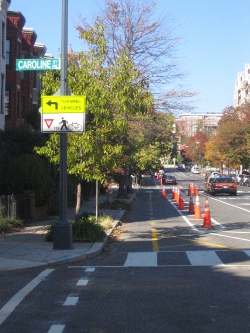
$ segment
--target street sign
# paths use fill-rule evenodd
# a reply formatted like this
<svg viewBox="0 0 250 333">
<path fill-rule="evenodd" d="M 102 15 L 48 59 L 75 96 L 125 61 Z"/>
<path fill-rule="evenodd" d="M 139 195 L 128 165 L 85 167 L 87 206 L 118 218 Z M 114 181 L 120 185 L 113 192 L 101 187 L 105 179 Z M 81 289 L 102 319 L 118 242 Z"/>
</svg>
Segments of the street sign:
<svg viewBox="0 0 250 333">
<path fill-rule="evenodd" d="M 25 70 L 41 70 L 39 71 L 48 70 L 54 70 L 59 69 L 61 68 L 60 63 L 60 59 L 52 58 L 39 58 L 35 59 L 16 59 L 16 70 L 22 71 Z"/>
<path fill-rule="evenodd" d="M 42 102 L 41 127 L 41 131 L 48 133 L 65 133 L 74 132 L 81 133 L 85 132 L 85 120 L 86 98 L 85 96 L 76 96 L 42 96 Z"/>
</svg>

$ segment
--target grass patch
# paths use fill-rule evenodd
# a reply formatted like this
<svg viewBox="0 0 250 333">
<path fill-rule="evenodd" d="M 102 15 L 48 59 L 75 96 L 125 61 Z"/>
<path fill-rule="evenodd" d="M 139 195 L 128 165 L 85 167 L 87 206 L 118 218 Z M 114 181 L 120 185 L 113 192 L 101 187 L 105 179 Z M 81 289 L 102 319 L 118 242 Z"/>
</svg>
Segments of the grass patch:
<svg viewBox="0 0 250 333">
<path fill-rule="evenodd" d="M 129 208 L 132 205 L 125 200 L 120 200 L 119 199 L 112 201 L 113 202 L 107 200 L 99 205 L 99 208 L 102 209 L 118 210 L 119 209 L 125 210 Z"/>
</svg>

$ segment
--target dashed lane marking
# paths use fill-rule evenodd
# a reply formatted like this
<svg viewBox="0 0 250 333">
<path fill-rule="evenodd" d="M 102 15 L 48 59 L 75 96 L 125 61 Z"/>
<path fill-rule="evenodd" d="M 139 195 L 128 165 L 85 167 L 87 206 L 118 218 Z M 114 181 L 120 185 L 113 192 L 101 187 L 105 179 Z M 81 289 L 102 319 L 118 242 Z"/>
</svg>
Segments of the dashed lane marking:
<svg viewBox="0 0 250 333">
<path fill-rule="evenodd" d="M 0 311 L 0 326 L 5 320 L 14 310 L 27 295 L 50 274 L 55 270 L 53 269 L 47 269 L 42 272 L 35 278 L 29 283 L 15 294 L 10 300 L 10 301 L 5 304 Z"/>
</svg>

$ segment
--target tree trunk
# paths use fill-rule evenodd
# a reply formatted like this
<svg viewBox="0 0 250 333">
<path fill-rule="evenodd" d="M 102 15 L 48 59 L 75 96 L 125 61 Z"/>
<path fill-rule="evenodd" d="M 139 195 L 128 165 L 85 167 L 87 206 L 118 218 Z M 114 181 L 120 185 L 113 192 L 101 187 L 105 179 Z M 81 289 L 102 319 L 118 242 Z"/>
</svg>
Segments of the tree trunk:
<svg viewBox="0 0 250 333">
<path fill-rule="evenodd" d="M 77 190 L 76 201 L 75 218 L 77 218 L 78 217 L 80 213 L 81 201 L 81 190 L 82 192 L 81 184 L 80 180 L 77 185 Z"/>
<path fill-rule="evenodd" d="M 117 198 L 128 198 L 127 193 L 127 181 L 126 176 L 121 176 L 119 180 L 119 187 L 118 191 Z"/>
</svg>

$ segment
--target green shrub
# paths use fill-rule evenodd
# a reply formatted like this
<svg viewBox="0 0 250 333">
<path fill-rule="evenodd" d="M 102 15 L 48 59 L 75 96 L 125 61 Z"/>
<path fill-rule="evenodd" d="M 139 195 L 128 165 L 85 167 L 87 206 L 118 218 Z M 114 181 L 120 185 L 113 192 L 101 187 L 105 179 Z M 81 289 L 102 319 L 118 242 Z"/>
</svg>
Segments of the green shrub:
<svg viewBox="0 0 250 333">
<path fill-rule="evenodd" d="M 75 220 L 69 221 L 72 226 L 72 238 L 74 242 L 79 242 L 83 241 L 90 242 L 99 242 L 103 240 L 105 236 L 105 233 L 104 228 L 101 224 L 97 222 L 94 215 L 88 215 L 87 217 L 82 216 Z M 47 233 L 46 236 L 46 241 L 53 241 L 54 233 L 54 225 L 56 224 L 52 224 L 49 228 Z"/>
<path fill-rule="evenodd" d="M 12 231 L 22 227 L 23 225 L 23 221 L 18 219 L 11 218 L 5 217 L 1 217 L 0 220 L 0 232 L 1 234 L 8 233 Z"/>
<path fill-rule="evenodd" d="M 102 241 L 105 235 L 104 228 L 98 223 L 92 219 L 86 219 L 82 218 L 74 221 L 72 221 L 72 236 L 74 241 L 82 241 L 97 242 Z"/>
</svg>

